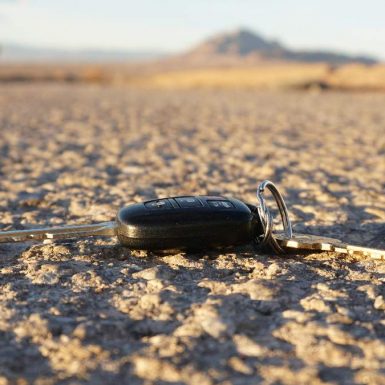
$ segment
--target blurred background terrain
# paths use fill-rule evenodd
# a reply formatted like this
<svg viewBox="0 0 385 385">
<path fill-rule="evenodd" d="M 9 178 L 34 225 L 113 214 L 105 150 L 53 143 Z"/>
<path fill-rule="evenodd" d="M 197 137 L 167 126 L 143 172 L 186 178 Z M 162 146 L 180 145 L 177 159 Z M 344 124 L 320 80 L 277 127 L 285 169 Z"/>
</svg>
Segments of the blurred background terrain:
<svg viewBox="0 0 385 385">
<path fill-rule="evenodd" d="M 86 2 L 79 7 L 72 1 L 65 5 L 57 5 L 43 1 L 0 1 L 0 31 L 1 35 L 0 82 L 42 81 L 47 82 L 82 82 L 168 88 L 226 87 L 296 89 L 385 90 L 385 66 L 382 61 L 385 55 L 381 47 L 385 46 L 382 28 L 375 35 L 377 17 L 371 19 L 362 12 L 362 6 L 354 1 L 348 10 L 343 6 L 329 1 L 322 7 L 307 4 L 300 0 L 295 0 L 289 9 L 283 26 L 275 26 L 283 32 L 278 41 L 255 31 L 264 26 L 278 24 L 283 17 L 274 13 L 284 9 L 280 1 L 258 5 L 246 0 L 237 5 L 232 1 L 221 4 L 217 2 L 207 5 L 200 1 L 193 7 L 179 4 L 170 0 L 160 7 L 147 0 L 140 5 L 116 1 L 104 11 L 107 17 L 103 18 L 103 2 Z M 385 11 L 381 3 L 374 1 L 379 8 L 378 13 Z M 194 28 L 195 14 L 199 14 L 199 23 Z M 285 43 L 285 35 L 292 40 L 291 44 Z M 237 28 L 236 22 L 249 27 Z M 270 32 L 274 37 L 274 29 L 270 26 Z M 100 17 L 100 28 L 95 27 Z M 298 22 L 302 13 L 305 19 Z M 143 21 L 141 27 L 138 19 Z"/>
<path fill-rule="evenodd" d="M 158 54 L 154 52 L 82 51 L 48 50 L 18 46 L 4 46 L 2 53 L 2 64 L 0 68 L 0 82 L 29 81 L 83 82 L 154 87 L 183 88 L 209 87 L 284 88 L 307 89 L 311 88 L 357 90 L 385 90 L 385 65 L 373 56 L 357 56 L 324 50 L 292 50 L 277 42 L 268 40 L 252 31 L 245 29 L 241 29 L 231 32 L 221 33 L 204 41 L 186 52 L 174 55 Z"/>
</svg>

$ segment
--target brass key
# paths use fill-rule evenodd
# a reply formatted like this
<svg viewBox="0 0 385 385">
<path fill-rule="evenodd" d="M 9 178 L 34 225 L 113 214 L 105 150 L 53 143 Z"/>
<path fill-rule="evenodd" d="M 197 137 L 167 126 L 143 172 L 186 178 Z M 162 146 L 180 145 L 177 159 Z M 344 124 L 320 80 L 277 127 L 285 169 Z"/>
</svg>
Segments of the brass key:
<svg viewBox="0 0 385 385">
<path fill-rule="evenodd" d="M 263 235 L 256 239 L 258 244 L 270 246 L 277 255 L 296 250 L 307 250 L 331 252 L 352 255 L 366 256 L 378 260 L 385 260 L 385 250 L 374 249 L 365 247 L 347 244 L 338 239 L 331 238 L 308 234 L 294 234 L 291 225 L 287 208 L 282 196 L 275 185 L 271 181 L 265 180 L 260 185 L 258 189 L 257 195 L 259 203 L 258 210 L 260 216 L 263 229 Z M 264 193 L 266 189 L 270 190 L 278 206 L 284 229 L 284 233 L 273 233 L 273 219 L 272 215 L 267 207 L 264 197 Z"/>
<path fill-rule="evenodd" d="M 307 250 L 331 252 L 368 257 L 379 260 L 385 260 L 385 250 L 376 249 L 353 245 L 347 244 L 338 239 L 306 234 L 294 234 L 290 239 L 281 234 L 275 234 L 275 237 L 280 246 L 288 251 L 288 252 L 296 250 Z"/>
</svg>

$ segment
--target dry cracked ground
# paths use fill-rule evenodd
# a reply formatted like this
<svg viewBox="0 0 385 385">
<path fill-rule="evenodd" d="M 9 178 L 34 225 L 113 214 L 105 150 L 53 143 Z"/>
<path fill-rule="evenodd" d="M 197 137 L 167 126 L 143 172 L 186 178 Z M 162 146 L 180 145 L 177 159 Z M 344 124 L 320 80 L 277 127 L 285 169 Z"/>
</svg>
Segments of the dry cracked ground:
<svg viewBox="0 0 385 385">
<path fill-rule="evenodd" d="M 30 244 L 0 244 L 0 384 L 144 384 L 174 385 L 313 384 L 385 384 L 385 262 L 328 253 L 280 256 L 258 252 L 251 245 L 223 251 L 166 255 L 131 251 L 118 245 L 115 239 L 101 238 Z M 122 205 L 155 197 L 183 194 L 223 194 L 254 203 L 257 184 L 266 177 L 277 183 L 286 198 L 296 230 L 331 236 L 372 247 L 385 248 L 385 94 L 300 93 L 290 92 L 137 90 L 97 86 L 8 84 L 0 87 L 1 168 L 0 173 L 0 222 L 3 229 L 111 220 Z"/>
</svg>

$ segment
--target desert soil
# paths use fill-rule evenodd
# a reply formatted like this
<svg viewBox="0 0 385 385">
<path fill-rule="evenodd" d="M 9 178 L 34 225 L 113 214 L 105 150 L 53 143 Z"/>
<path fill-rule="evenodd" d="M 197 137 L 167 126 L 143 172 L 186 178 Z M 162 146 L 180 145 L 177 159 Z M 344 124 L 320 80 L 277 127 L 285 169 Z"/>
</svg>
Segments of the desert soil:
<svg viewBox="0 0 385 385">
<path fill-rule="evenodd" d="M 280 256 L 258 252 L 251 245 L 224 251 L 166 255 L 132 251 L 118 245 L 116 239 L 102 238 L 35 244 L 0 244 L 0 384 L 129 384 L 190 385 L 233 384 L 385 384 L 385 262 L 328 253 Z M 182 194 L 223 194 L 254 203 L 257 184 L 266 177 L 277 183 L 285 196 L 296 230 L 336 237 L 368 246 L 385 248 L 385 94 L 265 92 L 218 90 L 164 91 L 77 85 L 9 84 L 0 88 L 0 228 L 5 229 L 111 220 L 120 206 L 154 197 Z"/>
</svg>

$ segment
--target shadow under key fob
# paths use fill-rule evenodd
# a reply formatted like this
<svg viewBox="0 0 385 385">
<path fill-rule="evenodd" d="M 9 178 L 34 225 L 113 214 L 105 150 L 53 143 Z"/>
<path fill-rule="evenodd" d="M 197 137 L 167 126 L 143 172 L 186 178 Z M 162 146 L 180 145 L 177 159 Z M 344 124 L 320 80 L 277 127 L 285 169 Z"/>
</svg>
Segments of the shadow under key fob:
<svg viewBox="0 0 385 385">
<path fill-rule="evenodd" d="M 153 200 L 124 207 L 118 212 L 116 220 L 117 227 L 116 233 L 121 243 L 133 249 L 152 250 L 197 250 L 211 248 L 219 248 L 251 243 L 257 234 L 261 233 L 261 226 L 259 217 L 252 207 L 237 199 L 218 196 L 180 196 Z"/>
</svg>

